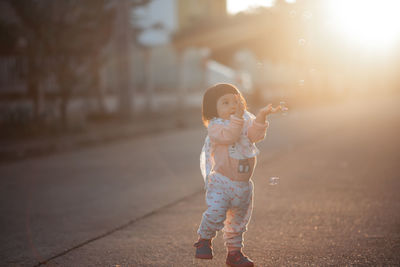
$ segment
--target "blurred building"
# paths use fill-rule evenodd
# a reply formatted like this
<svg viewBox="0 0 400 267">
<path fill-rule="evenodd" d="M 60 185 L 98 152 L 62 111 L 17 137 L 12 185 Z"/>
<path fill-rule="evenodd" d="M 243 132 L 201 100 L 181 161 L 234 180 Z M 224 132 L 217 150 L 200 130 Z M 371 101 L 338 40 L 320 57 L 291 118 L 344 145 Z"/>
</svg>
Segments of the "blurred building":
<svg viewBox="0 0 400 267">
<path fill-rule="evenodd" d="M 131 41 L 127 55 L 131 66 L 129 77 L 133 106 L 136 111 L 148 109 L 155 111 L 175 108 L 180 105 L 199 107 L 204 89 L 218 82 L 230 82 L 238 86 L 244 93 L 253 94 L 256 88 L 266 98 L 279 98 L 295 94 L 311 84 L 307 77 L 316 76 L 320 73 L 314 69 L 298 68 L 302 63 L 297 51 L 288 49 L 291 45 L 298 48 L 296 36 L 286 40 L 282 37 L 293 24 L 288 25 L 281 23 L 281 19 L 290 13 L 286 10 L 267 10 L 259 13 L 228 16 L 226 0 L 151 0 L 148 5 L 129 9 Z M 101 104 L 107 112 L 117 111 L 119 103 L 118 94 L 120 85 L 117 64 L 118 53 L 117 36 L 104 50 L 105 57 L 97 96 L 80 94 L 73 96 L 68 106 L 68 115 L 78 114 L 82 121 L 88 113 L 96 112 Z M 17 107 L 24 102 L 24 112 L 32 110 L 32 102 L 27 93 L 27 86 L 23 73 L 25 62 L 12 54 L 5 55 L 0 54 L 0 91 L 2 95 L 6 91 L 24 96 L 22 101 L 12 103 L 5 101 L 0 105 L 1 110 L 10 110 L 10 106 Z M 53 98 L 45 100 L 44 108 L 40 110 L 54 118 L 59 116 L 58 111 L 59 101 Z M 56 93 L 57 83 L 49 76 L 40 83 L 41 91 Z M 6 12 L 9 17 L 12 12 L 9 8 L 0 6 L 0 14 Z M 118 33 L 119 23 L 114 31 Z M 0 5 L 6 5 L 1 0 Z M 25 45 L 22 39 L 20 45 Z M 99 104 L 100 97 L 103 103 Z M 87 86 L 81 83 L 81 87 Z"/>
<path fill-rule="evenodd" d="M 204 0 L 200 1 L 192 0 L 176 0 L 178 22 L 177 29 L 178 31 L 192 28 L 197 25 L 209 20 L 218 20 L 227 16 L 227 7 L 226 0 Z"/>
<path fill-rule="evenodd" d="M 182 33 L 195 34 L 200 29 L 207 31 L 209 27 L 227 19 L 226 0 L 206 0 L 202 1 L 188 0 L 153 0 L 148 5 L 132 11 L 133 27 L 141 30 L 132 46 L 132 71 L 131 75 L 135 93 L 135 108 L 139 110 L 148 107 L 156 110 L 160 106 L 159 101 L 167 102 L 171 98 L 170 105 L 177 106 L 173 100 L 182 101 L 187 105 L 191 103 L 200 104 L 199 98 L 206 87 L 217 82 L 229 82 L 237 84 L 245 90 L 250 91 L 252 86 L 251 77 L 244 70 L 238 71 L 210 58 L 210 50 L 207 45 L 182 46 L 176 47 L 176 36 Z M 103 86 L 111 89 L 114 83 L 113 67 L 111 63 L 104 72 Z"/>
</svg>

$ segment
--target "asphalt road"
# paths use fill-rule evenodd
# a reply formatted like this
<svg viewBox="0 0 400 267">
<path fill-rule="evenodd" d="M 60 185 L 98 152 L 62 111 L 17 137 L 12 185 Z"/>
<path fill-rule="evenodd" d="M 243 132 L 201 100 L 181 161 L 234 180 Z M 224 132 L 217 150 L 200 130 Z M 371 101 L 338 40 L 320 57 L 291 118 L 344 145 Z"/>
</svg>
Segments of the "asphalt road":
<svg viewBox="0 0 400 267">
<path fill-rule="evenodd" d="M 50 266 L 224 266 L 225 254 L 221 234 L 214 241 L 216 257 L 211 261 L 195 260 L 193 256 L 197 228 L 205 208 L 203 187 L 198 165 L 198 156 L 206 130 L 198 128 L 151 135 L 137 139 L 47 157 L 37 158 L 0 166 L 0 198 L 1 226 L 0 264 L 6 266 L 32 266 L 47 260 Z M 259 146 L 261 153 L 254 177 L 255 187 L 254 211 L 246 237 L 245 252 L 260 266 L 306 266 L 347 265 L 400 266 L 400 137 L 400 111 L 395 98 L 370 101 L 354 101 L 339 105 L 290 111 L 288 116 L 273 115 L 267 138 Z M 268 179 L 273 176 L 280 177 L 279 185 L 270 186 Z"/>
</svg>

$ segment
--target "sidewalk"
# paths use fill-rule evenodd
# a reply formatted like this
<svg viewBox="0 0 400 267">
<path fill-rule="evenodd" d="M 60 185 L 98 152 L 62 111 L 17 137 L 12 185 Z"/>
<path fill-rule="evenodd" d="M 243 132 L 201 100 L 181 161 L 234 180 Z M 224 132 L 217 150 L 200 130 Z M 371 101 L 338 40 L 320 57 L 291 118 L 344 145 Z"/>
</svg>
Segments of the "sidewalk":
<svg viewBox="0 0 400 267">
<path fill-rule="evenodd" d="M 30 139 L 23 139 L 1 140 L 0 151 L 0 163 L 24 159 L 29 157 L 46 155 L 68 151 L 85 147 L 98 145 L 136 137 L 145 135 L 177 130 L 189 127 L 201 127 L 201 116 L 200 109 L 192 107 L 178 116 L 176 112 L 170 111 L 166 113 L 155 113 L 145 118 L 136 117 L 128 121 L 89 122 L 82 131 L 72 133 L 68 133 L 58 136 L 37 137 Z"/>
</svg>

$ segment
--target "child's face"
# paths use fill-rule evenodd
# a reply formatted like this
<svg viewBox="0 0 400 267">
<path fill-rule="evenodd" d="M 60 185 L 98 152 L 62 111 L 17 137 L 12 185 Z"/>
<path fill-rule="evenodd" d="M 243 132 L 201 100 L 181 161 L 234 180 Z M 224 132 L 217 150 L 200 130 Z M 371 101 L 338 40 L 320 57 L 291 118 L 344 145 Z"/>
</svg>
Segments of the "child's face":
<svg viewBox="0 0 400 267">
<path fill-rule="evenodd" d="M 217 100 L 217 109 L 218 117 L 224 119 L 229 119 L 231 115 L 235 113 L 237 108 L 238 108 L 238 102 L 237 95 L 233 94 L 226 94 L 222 96 Z"/>
</svg>

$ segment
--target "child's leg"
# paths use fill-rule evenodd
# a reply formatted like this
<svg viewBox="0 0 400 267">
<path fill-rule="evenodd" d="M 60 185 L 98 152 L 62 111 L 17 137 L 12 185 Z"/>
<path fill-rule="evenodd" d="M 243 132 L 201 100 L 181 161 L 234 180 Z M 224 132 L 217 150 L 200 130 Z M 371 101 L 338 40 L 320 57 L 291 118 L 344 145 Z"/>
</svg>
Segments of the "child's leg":
<svg viewBox="0 0 400 267">
<path fill-rule="evenodd" d="M 217 231 L 221 230 L 224 226 L 224 222 L 226 217 L 226 212 L 228 208 L 229 200 L 225 193 L 226 189 L 224 184 L 218 178 L 214 178 L 210 177 L 210 179 L 206 195 L 206 201 L 208 208 L 203 214 L 201 223 L 197 232 L 201 238 L 206 239 L 213 239 L 216 235 Z"/>
<path fill-rule="evenodd" d="M 236 250 L 240 250 L 243 246 L 243 235 L 247 228 L 252 213 L 253 193 L 253 185 L 250 180 L 248 187 L 236 187 L 234 192 L 234 196 L 231 202 L 231 208 L 227 212 L 225 226 L 223 229 L 224 235 L 225 245 L 229 251 Z"/>
</svg>

